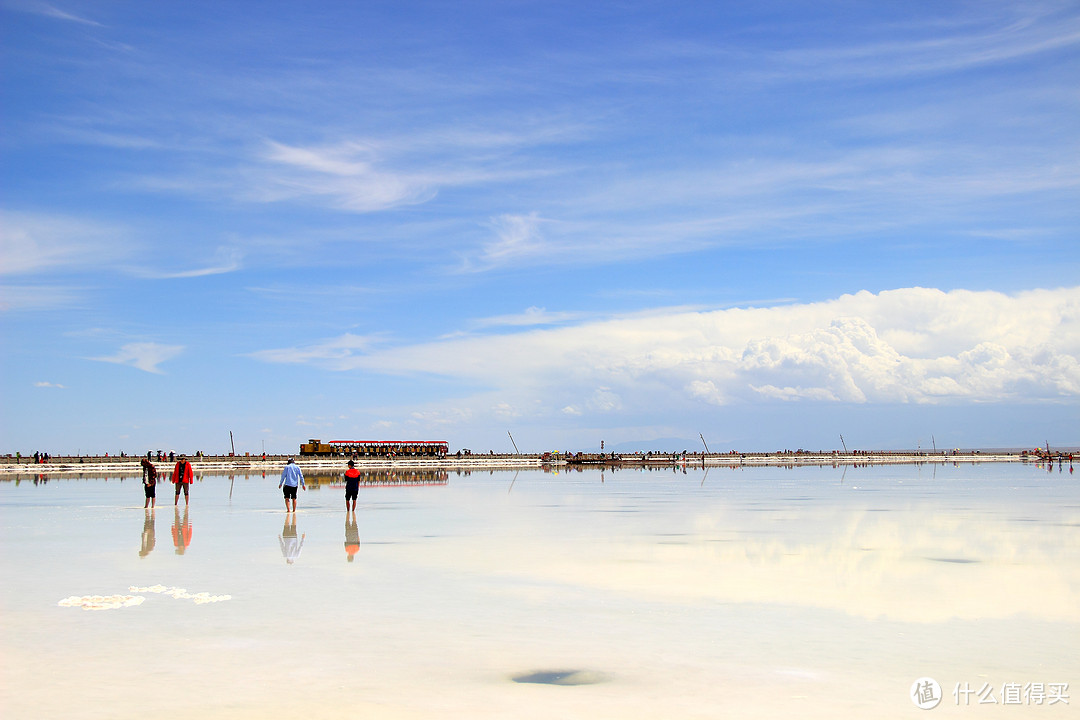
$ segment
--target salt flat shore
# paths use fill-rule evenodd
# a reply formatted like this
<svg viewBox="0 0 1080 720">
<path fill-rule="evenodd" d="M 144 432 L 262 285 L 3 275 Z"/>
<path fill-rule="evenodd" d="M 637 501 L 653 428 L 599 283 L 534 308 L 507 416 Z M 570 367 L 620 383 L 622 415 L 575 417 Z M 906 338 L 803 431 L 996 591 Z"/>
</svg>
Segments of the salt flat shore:
<svg viewBox="0 0 1080 720">
<path fill-rule="evenodd" d="M 505 469 L 513 470 L 570 467 L 654 467 L 819 466 L 1036 462 L 1045 462 L 1045 458 L 1020 452 L 976 451 L 922 452 L 859 451 L 853 452 L 696 453 L 590 454 L 543 456 L 536 454 L 478 454 L 437 458 L 369 458 L 357 460 L 356 464 L 360 469 L 423 468 L 452 470 Z M 0 457 L 0 476 L 16 474 L 99 474 L 104 473 L 137 474 L 141 472 L 140 457 L 83 456 L 79 457 L 51 457 L 47 463 L 35 463 L 33 458 Z M 288 455 L 262 456 L 202 456 L 189 458 L 196 473 L 277 472 L 286 463 Z M 317 471 L 344 470 L 348 459 L 343 457 L 298 457 L 297 462 L 302 468 Z M 160 471 L 169 471 L 173 463 L 167 460 L 153 461 Z M 1072 462 L 1072 454 L 1054 454 L 1054 461 Z"/>
</svg>

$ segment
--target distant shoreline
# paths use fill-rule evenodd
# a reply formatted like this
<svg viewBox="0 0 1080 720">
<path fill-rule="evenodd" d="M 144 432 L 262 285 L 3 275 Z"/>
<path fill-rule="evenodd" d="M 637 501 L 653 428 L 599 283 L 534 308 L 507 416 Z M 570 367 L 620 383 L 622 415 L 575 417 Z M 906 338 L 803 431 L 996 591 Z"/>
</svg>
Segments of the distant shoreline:
<svg viewBox="0 0 1080 720">
<path fill-rule="evenodd" d="M 538 454 L 453 455 L 442 458 L 369 458 L 356 460 L 356 466 L 362 469 L 421 468 L 454 470 L 497 469 L 585 468 L 686 467 L 893 465 L 900 464 L 955 464 L 1027 462 L 1036 463 L 1046 462 L 1044 457 L 1022 452 L 1004 451 L 950 451 L 928 452 L 896 451 L 856 451 L 852 452 L 769 452 L 723 453 L 582 454 L 545 457 Z M 33 458 L 0 457 L 0 475 L 22 474 L 141 473 L 141 457 L 55 457 L 44 463 L 35 463 Z M 205 456 L 188 458 L 197 473 L 279 471 L 288 459 L 288 455 L 260 456 Z M 297 457 L 297 463 L 305 470 L 344 470 L 348 457 Z M 1073 462 L 1073 453 L 1053 453 L 1052 462 Z M 173 462 L 153 460 L 160 472 L 170 472 Z"/>
</svg>

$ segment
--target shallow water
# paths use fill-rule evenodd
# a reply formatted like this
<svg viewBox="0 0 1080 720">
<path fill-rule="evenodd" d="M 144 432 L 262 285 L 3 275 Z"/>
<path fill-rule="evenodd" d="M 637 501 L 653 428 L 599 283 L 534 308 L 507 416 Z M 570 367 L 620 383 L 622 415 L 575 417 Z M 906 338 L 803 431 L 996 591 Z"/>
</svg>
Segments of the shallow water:
<svg viewBox="0 0 1080 720">
<path fill-rule="evenodd" d="M 274 476 L 197 477 L 188 509 L 173 510 L 169 485 L 158 485 L 158 509 L 145 512 L 138 477 L 0 481 L 2 555 L 0 704 L 6 718 L 216 718 L 375 717 L 504 718 L 909 717 L 920 712 L 910 697 L 916 678 L 934 677 L 944 696 L 935 714 L 1064 717 L 1075 711 L 1080 666 L 1080 492 L 1069 470 L 1016 463 L 957 467 L 751 468 L 674 471 L 398 473 L 361 490 L 354 523 L 345 511 L 339 478 L 325 477 L 299 496 L 299 512 L 286 516 Z M 1031 683 L 1055 684 L 1054 699 L 1012 687 Z M 83 610 L 77 601 L 98 595 L 110 609 Z M 978 691 L 989 685 L 997 705 L 981 705 Z"/>
</svg>

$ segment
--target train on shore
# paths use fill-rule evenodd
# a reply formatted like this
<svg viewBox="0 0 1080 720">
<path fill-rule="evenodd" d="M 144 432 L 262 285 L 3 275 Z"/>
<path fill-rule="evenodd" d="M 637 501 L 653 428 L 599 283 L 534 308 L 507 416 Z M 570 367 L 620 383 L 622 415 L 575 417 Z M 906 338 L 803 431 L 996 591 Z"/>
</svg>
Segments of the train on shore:
<svg viewBox="0 0 1080 720">
<path fill-rule="evenodd" d="M 300 445 L 300 456 L 338 456 L 364 458 L 416 457 L 435 458 L 444 458 L 448 453 L 448 443 L 444 441 L 371 441 L 333 440 L 325 442 L 319 439 L 309 439 L 309 441 Z"/>
</svg>

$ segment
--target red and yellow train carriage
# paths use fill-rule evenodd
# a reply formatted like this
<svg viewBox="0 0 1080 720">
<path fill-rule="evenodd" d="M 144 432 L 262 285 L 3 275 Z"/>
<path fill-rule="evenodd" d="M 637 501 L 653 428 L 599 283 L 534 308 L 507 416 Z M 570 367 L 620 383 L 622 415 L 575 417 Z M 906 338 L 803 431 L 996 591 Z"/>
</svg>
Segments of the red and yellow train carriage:
<svg viewBox="0 0 1080 720">
<path fill-rule="evenodd" d="M 371 441 L 333 440 L 325 442 L 319 439 L 311 439 L 306 443 L 301 443 L 300 448 L 300 456 L 342 456 L 363 458 L 400 457 L 425 457 L 436 458 L 445 457 L 448 453 L 448 443 L 444 441 Z"/>
</svg>

